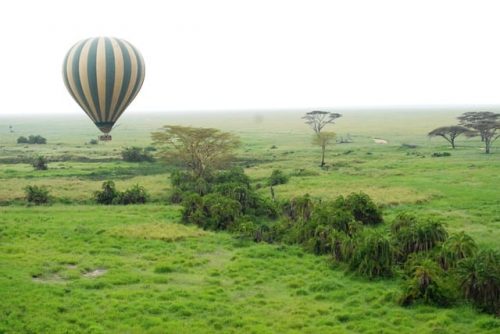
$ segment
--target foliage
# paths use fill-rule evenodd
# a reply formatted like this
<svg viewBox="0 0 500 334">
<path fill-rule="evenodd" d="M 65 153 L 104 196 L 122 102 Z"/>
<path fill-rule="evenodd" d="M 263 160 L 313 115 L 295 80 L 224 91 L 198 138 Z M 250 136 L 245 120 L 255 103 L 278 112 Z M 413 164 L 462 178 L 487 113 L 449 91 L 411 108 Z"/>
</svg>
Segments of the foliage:
<svg viewBox="0 0 500 334">
<path fill-rule="evenodd" d="M 20 144 L 46 144 L 47 142 L 46 138 L 43 137 L 39 135 L 31 135 L 27 138 L 21 135 L 17 140 L 17 143 Z"/>
<path fill-rule="evenodd" d="M 108 205 L 113 204 L 113 201 L 119 196 L 119 192 L 116 190 L 115 183 L 112 181 L 106 181 L 102 183 L 101 189 L 103 190 L 94 192 L 94 197 L 95 201 L 99 204 L 103 204 Z"/>
<path fill-rule="evenodd" d="M 439 136 L 445 139 L 451 144 L 453 149 L 455 149 L 455 141 L 457 137 L 463 134 L 467 136 L 474 136 L 475 132 L 463 126 L 450 126 L 440 127 L 433 130 L 428 133 L 428 136 L 431 137 Z"/>
<path fill-rule="evenodd" d="M 124 205 L 133 204 L 144 204 L 149 200 L 149 196 L 145 188 L 136 184 L 130 188 L 125 190 L 124 192 L 118 193 L 117 197 L 113 199 L 113 204 L 120 204 Z"/>
<path fill-rule="evenodd" d="M 305 113 L 307 114 L 301 118 L 305 119 L 305 123 L 309 125 L 313 130 L 318 135 L 324 127 L 328 124 L 333 124 L 336 119 L 341 117 L 342 115 L 337 113 L 324 111 L 313 111 Z"/>
<path fill-rule="evenodd" d="M 137 147 L 128 147 L 123 149 L 121 153 L 122 157 L 123 160 L 129 162 L 143 162 L 145 161 L 150 162 L 154 161 L 154 159 L 152 155 L 147 151 L 143 148 Z"/>
<path fill-rule="evenodd" d="M 451 235 L 442 245 L 439 253 L 438 260 L 441 267 L 445 270 L 456 267 L 460 261 L 466 258 L 469 258 L 475 255 L 478 247 L 473 239 L 462 231 L 462 232 Z"/>
<path fill-rule="evenodd" d="M 172 160 L 179 162 L 193 173 L 197 177 L 202 177 L 209 173 L 228 165 L 228 163 L 232 161 L 234 150 L 239 147 L 240 143 L 239 139 L 233 134 L 210 128 L 199 128 L 180 126 L 166 125 L 161 132 L 152 132 L 152 137 L 154 144 L 162 147 L 162 155 L 168 161 Z"/>
<path fill-rule="evenodd" d="M 96 139 L 92 139 L 87 143 L 90 145 L 98 145 L 99 141 Z"/>
<path fill-rule="evenodd" d="M 305 195 L 293 198 L 289 200 L 284 201 L 281 205 L 284 216 L 293 221 L 297 221 L 301 220 L 306 221 L 310 219 L 313 211 L 313 202 L 310 197 L 309 194 L 305 194 Z"/>
<path fill-rule="evenodd" d="M 497 132 L 500 128 L 500 113 L 486 112 L 467 112 L 459 116 L 458 119 L 461 125 L 472 129 L 476 131 L 480 134 L 482 140 L 485 144 L 485 153 L 488 154 L 490 153 L 492 143 L 500 137 L 500 136 Z"/>
<path fill-rule="evenodd" d="M 35 170 L 47 170 L 48 168 L 48 161 L 45 157 L 41 156 L 37 156 L 33 161 L 32 166 L 33 166 Z"/>
<path fill-rule="evenodd" d="M 411 219 L 406 220 L 406 224 L 399 224 L 399 228 L 397 229 L 393 227 L 393 235 L 400 255 L 404 260 L 409 255 L 413 253 L 429 251 L 439 244 L 443 242 L 447 239 L 448 235 L 447 231 L 441 223 L 433 221 L 416 221 Z"/>
<path fill-rule="evenodd" d="M 273 170 L 271 175 L 269 179 L 269 185 L 272 186 L 289 183 L 288 182 L 289 180 L 289 176 L 284 173 L 283 171 L 277 169 Z"/>
<path fill-rule="evenodd" d="M 471 301 L 480 309 L 493 314 L 500 315 L 500 253 L 495 250 L 482 250 L 475 256 L 466 258 L 458 264 L 457 270 L 461 289 L 465 298 Z"/>
<path fill-rule="evenodd" d="M 37 205 L 46 204 L 50 202 L 49 190 L 46 187 L 42 186 L 32 185 L 28 185 L 25 189 L 25 196 L 26 200 L 28 203 Z"/>
<path fill-rule="evenodd" d="M 314 225 L 319 226 L 327 226 L 327 227 L 343 233 L 351 237 L 360 229 L 360 225 L 356 222 L 352 213 L 344 208 L 339 208 L 333 203 L 327 202 L 323 202 L 315 206 L 311 219 Z"/>
<path fill-rule="evenodd" d="M 444 271 L 431 259 L 426 258 L 410 261 L 407 265 L 407 277 L 405 281 L 403 293 L 399 299 L 399 303 L 404 306 L 407 306 L 419 300 L 426 304 L 442 306 L 447 306 L 451 303 L 452 299 L 450 290 L 447 285 L 444 278 Z"/>
<path fill-rule="evenodd" d="M 130 204 L 144 204 L 149 200 L 149 196 L 144 187 L 137 185 L 132 186 L 131 188 L 127 189 L 123 192 L 117 191 L 114 181 L 104 181 L 101 187 L 102 190 L 94 192 L 94 198 L 97 203 L 106 205 L 117 204 L 127 205 Z"/>
<path fill-rule="evenodd" d="M 402 229 L 406 228 L 410 228 L 416 224 L 418 223 L 418 221 L 417 217 L 413 214 L 407 212 L 403 212 L 403 213 L 398 214 L 395 218 L 391 226 L 391 231 L 393 234 L 397 234 Z"/>
<path fill-rule="evenodd" d="M 430 156 L 435 157 L 446 157 L 451 156 L 451 153 L 447 152 L 435 152 Z"/>
<path fill-rule="evenodd" d="M 203 210 L 206 214 L 207 219 L 206 219 L 201 227 L 214 230 L 226 230 L 234 223 L 239 216 L 241 211 L 241 206 L 238 201 L 232 199 L 218 194 L 212 193 L 203 197 Z"/>
<path fill-rule="evenodd" d="M 341 196 L 338 197 L 335 202 L 337 206 L 345 208 L 350 211 L 356 220 L 361 222 L 365 225 L 375 225 L 379 224 L 383 222 L 383 218 L 382 213 L 380 209 L 372 200 L 367 194 L 361 192 L 359 193 L 352 193 L 348 195 L 345 199 Z"/>
<path fill-rule="evenodd" d="M 354 247 L 352 256 L 349 260 L 349 269 L 369 278 L 393 276 L 393 268 L 394 250 L 390 240 L 385 234 L 377 231 L 367 231 L 355 239 Z"/>
</svg>

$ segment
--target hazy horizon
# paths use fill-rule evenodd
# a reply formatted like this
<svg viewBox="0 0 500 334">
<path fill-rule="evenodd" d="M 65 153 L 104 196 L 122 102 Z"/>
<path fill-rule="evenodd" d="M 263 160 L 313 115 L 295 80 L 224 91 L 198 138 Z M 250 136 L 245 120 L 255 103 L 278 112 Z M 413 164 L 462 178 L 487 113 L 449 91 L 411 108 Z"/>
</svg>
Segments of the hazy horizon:
<svg viewBox="0 0 500 334">
<path fill-rule="evenodd" d="M 31 1 L 3 3 L 0 27 L 4 32 L 4 45 L 9 45 L 11 51 L 0 53 L 0 61 L 5 64 L 0 85 L 3 96 L 0 106 L 0 114 L 84 113 L 65 90 L 61 73 L 63 58 L 71 46 L 78 41 L 91 36 L 115 36 L 130 41 L 143 55 L 146 66 L 146 78 L 142 90 L 125 114 L 148 110 L 188 111 L 298 109 L 387 108 L 383 106 L 454 105 L 480 106 L 500 104 L 498 78 L 500 74 L 500 46 L 495 42 L 500 26 L 496 16 L 500 8 L 500 3 L 493 1 L 399 1 L 395 0 L 367 1 L 263 1 L 239 2 L 220 0 L 207 2 L 196 0 L 159 2 L 153 1 L 138 6 L 131 0 L 87 1 L 83 7 L 56 0 L 41 2 Z"/>
</svg>

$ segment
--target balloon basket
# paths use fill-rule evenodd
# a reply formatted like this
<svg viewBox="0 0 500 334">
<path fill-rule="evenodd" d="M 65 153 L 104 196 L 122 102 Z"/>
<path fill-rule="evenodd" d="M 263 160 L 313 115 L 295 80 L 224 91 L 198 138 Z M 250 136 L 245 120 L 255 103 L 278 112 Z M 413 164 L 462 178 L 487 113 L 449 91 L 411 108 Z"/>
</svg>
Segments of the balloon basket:
<svg viewBox="0 0 500 334">
<path fill-rule="evenodd" d="M 102 141 L 110 141 L 112 140 L 112 136 L 108 134 L 103 135 L 99 136 L 99 140 Z"/>
</svg>

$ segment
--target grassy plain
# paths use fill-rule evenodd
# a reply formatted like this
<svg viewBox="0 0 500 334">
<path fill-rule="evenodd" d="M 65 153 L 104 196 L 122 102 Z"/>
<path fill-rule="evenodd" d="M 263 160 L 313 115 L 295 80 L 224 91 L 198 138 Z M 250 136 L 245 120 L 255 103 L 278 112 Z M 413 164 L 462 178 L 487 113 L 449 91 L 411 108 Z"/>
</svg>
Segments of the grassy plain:
<svg viewBox="0 0 500 334">
<path fill-rule="evenodd" d="M 327 153 L 328 171 L 318 168 L 320 153 L 311 143 L 311 132 L 300 118 L 302 111 L 187 114 L 156 113 L 124 115 L 121 125 L 113 132 L 113 142 L 96 145 L 84 144 L 97 135 L 92 124 L 84 117 L 52 116 L 25 118 L 0 116 L 0 205 L 0 318 L 0 333 L 87 332 L 103 333 L 180 332 L 330 333 L 361 332 L 481 333 L 498 331 L 500 321 L 466 307 L 443 309 L 425 306 L 402 308 L 394 304 L 400 282 L 395 280 L 369 281 L 344 274 L 343 268 L 332 268 L 326 258 L 307 254 L 295 247 L 244 242 L 224 233 L 210 233 L 177 224 L 180 208 L 164 205 L 169 186 L 169 168 L 162 162 L 134 164 L 120 161 L 120 151 L 125 146 L 150 146 L 149 133 L 164 124 L 178 124 L 219 128 L 239 134 L 244 144 L 237 156 L 254 182 L 264 185 L 272 170 L 278 168 L 292 175 L 290 183 L 275 187 L 276 196 L 285 198 L 308 193 L 317 198 L 330 198 L 355 191 L 365 191 L 384 207 L 385 229 L 397 212 L 410 211 L 445 222 L 450 231 L 466 231 L 483 247 L 500 248 L 500 146 L 489 155 L 484 154 L 479 139 L 458 139 L 458 149 L 452 150 L 442 138 L 428 139 L 426 133 L 436 127 L 454 124 L 459 111 L 348 111 L 330 128 L 340 136 L 351 136 L 353 143 L 335 145 Z M 90 199 L 103 180 L 114 179 L 119 190 L 137 183 L 151 192 L 153 203 L 148 205 L 110 208 L 93 205 Z M 33 184 L 46 185 L 54 197 L 54 205 L 47 207 L 26 207 L 23 203 L 23 187 Z M 15 145 L 17 136 L 39 133 L 48 139 L 49 145 Z M 39 153 L 52 159 L 48 171 L 34 171 L 27 161 Z M 434 152 L 451 152 L 449 157 L 431 157 Z M 387 139 L 388 144 L 375 144 L 373 138 Z M 258 190 L 269 197 L 269 187 Z M 8 125 L 13 125 L 14 133 L 9 133 Z M 402 144 L 412 144 L 417 148 L 408 148 Z"/>
</svg>

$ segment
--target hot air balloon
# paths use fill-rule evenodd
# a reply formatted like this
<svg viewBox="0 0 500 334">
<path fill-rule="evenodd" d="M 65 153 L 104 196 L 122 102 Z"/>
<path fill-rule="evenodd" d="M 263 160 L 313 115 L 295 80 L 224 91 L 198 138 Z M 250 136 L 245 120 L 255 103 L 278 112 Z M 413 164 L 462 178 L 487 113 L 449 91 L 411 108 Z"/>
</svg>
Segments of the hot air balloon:
<svg viewBox="0 0 500 334">
<path fill-rule="evenodd" d="M 102 140 L 111 140 L 109 133 L 120 116 L 137 95 L 143 83 L 145 75 L 145 66 L 143 58 L 137 49 L 130 43 L 122 39 L 107 37 L 97 37 L 83 40 L 75 44 L 66 55 L 63 66 L 63 77 L 66 87 L 73 98 L 90 118 L 104 135 L 98 138 Z"/>
</svg>

